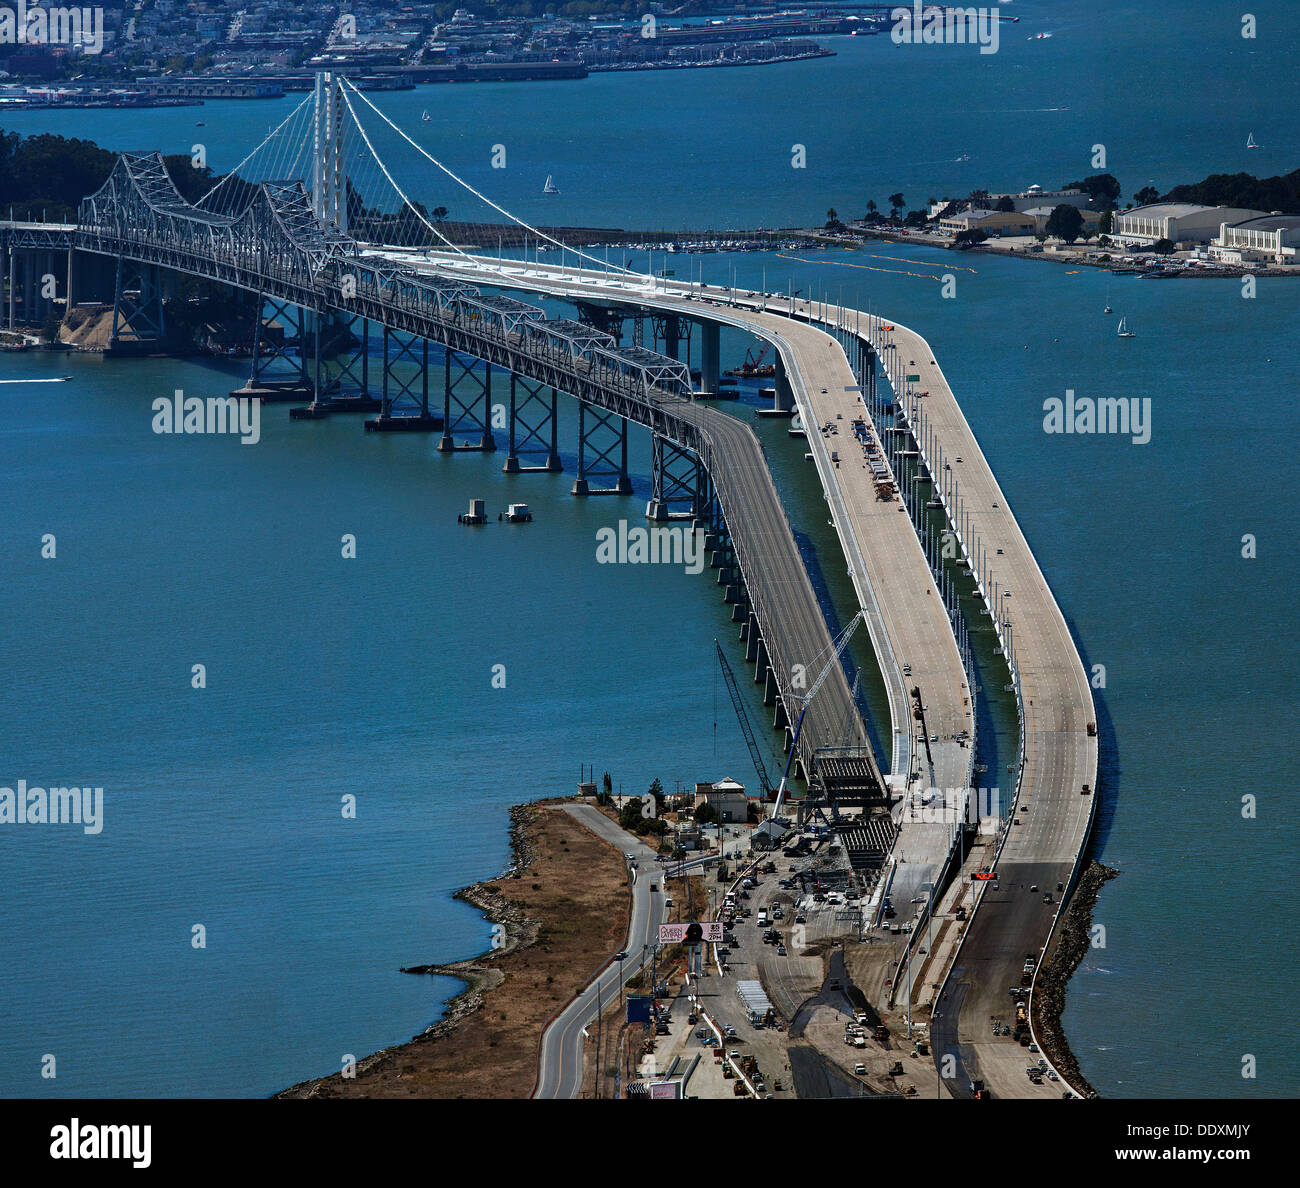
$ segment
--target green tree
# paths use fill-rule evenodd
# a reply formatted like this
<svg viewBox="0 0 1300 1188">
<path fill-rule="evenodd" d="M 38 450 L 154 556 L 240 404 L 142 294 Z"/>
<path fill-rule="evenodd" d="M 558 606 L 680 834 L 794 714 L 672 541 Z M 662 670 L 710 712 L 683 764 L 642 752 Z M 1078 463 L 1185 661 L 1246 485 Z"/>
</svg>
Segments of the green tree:
<svg viewBox="0 0 1300 1188">
<path fill-rule="evenodd" d="M 619 814 L 619 825 L 626 830 L 634 830 L 642 819 L 642 800 L 638 796 L 624 802 Z"/>
<path fill-rule="evenodd" d="M 1167 238 L 1161 238 L 1155 242 L 1152 247 L 1152 251 L 1157 254 L 1166 255 L 1172 254 L 1176 249 L 1175 244 Z"/>
<path fill-rule="evenodd" d="M 986 232 L 980 228 L 973 228 L 956 233 L 954 240 L 954 245 L 960 248 L 965 248 L 977 245 L 985 241 L 988 237 Z"/>
<path fill-rule="evenodd" d="M 1145 186 L 1137 191 L 1134 195 L 1134 200 L 1138 206 L 1150 205 L 1158 201 L 1160 196 L 1159 192 L 1154 186 Z"/>
<path fill-rule="evenodd" d="M 1067 182 L 1063 188 L 1083 191 L 1088 194 L 1093 203 L 1106 207 L 1113 207 L 1117 202 L 1122 191 L 1118 180 L 1110 172 L 1090 176 L 1082 180 Z"/>
<path fill-rule="evenodd" d="M 1048 218 L 1046 228 L 1047 234 L 1072 244 L 1081 234 L 1084 224 L 1083 214 L 1076 208 L 1067 204 L 1061 204 L 1053 208 Z"/>
<path fill-rule="evenodd" d="M 888 199 L 891 207 L 891 214 L 894 219 L 898 219 L 898 212 L 905 207 L 905 201 L 902 192 L 897 192 L 890 195 Z"/>
<path fill-rule="evenodd" d="M 704 824 L 712 823 L 717 821 L 719 817 L 718 809 L 714 805 L 706 801 L 696 808 L 694 812 L 694 817 L 697 823 Z"/>
<path fill-rule="evenodd" d="M 657 776 L 652 782 L 648 790 L 647 795 L 653 797 L 655 802 L 656 812 L 662 812 L 665 797 L 665 793 L 660 779 Z"/>
<path fill-rule="evenodd" d="M 874 200 L 870 200 L 867 202 L 866 209 L 867 215 L 869 219 L 874 217 L 878 211 L 878 206 Z"/>
<path fill-rule="evenodd" d="M 1104 237 L 1110 235 L 1114 228 L 1114 211 L 1107 210 L 1101 214 L 1098 227 L 1099 234 Z"/>
<path fill-rule="evenodd" d="M 999 212 L 1006 213 L 1011 213 L 1015 211 L 1015 207 L 1014 200 L 1008 195 L 1004 195 L 998 199 L 995 209 Z"/>
<path fill-rule="evenodd" d="M 444 221 L 448 218 L 449 210 L 444 206 L 436 206 L 431 212 L 432 218 L 436 221 L 440 222 Z"/>
</svg>

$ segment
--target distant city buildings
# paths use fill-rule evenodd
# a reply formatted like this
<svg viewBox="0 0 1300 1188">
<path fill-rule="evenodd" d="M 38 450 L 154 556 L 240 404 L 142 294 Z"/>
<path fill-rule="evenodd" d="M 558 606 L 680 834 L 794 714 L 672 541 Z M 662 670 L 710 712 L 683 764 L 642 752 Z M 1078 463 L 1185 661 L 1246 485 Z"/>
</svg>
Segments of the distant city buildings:
<svg viewBox="0 0 1300 1188">
<path fill-rule="evenodd" d="M 106 13 L 102 52 L 89 58 L 76 46 L 33 46 L 0 62 L 14 79 L 134 82 L 139 79 L 271 79 L 328 67 L 358 74 L 406 73 L 407 82 L 488 78 L 584 77 L 589 71 L 733 65 L 829 55 L 809 34 L 875 30 L 870 20 L 793 12 L 680 27 L 661 21 L 653 36 L 644 36 L 641 20 L 611 14 L 580 21 L 548 15 L 520 18 L 485 17 L 463 7 L 444 20 L 433 4 L 383 0 L 351 0 L 346 6 L 313 4 L 305 0 L 274 0 L 255 6 L 244 0 L 130 0 L 125 8 Z M 659 12 L 663 6 L 650 3 L 646 12 Z"/>
</svg>

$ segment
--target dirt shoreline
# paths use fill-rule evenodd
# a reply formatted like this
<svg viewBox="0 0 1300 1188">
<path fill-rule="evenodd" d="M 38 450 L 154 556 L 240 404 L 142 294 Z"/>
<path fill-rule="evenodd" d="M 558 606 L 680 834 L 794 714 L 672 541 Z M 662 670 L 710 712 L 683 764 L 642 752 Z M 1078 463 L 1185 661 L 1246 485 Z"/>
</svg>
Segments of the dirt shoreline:
<svg viewBox="0 0 1300 1188">
<path fill-rule="evenodd" d="M 440 1018 L 409 1041 L 380 1050 L 357 1061 L 353 1075 L 333 1074 L 300 1082 L 273 1096 L 283 1099 L 348 1098 L 521 1098 L 529 1096 L 535 1079 L 540 1041 L 546 1023 L 626 936 L 627 912 L 618 910 L 620 895 L 631 910 L 626 867 L 620 854 L 552 801 L 518 805 L 510 810 L 511 865 L 501 876 L 465 887 L 455 897 L 476 907 L 495 928 L 492 949 L 461 961 L 403 967 L 402 973 L 452 976 L 464 982 L 464 988 L 447 1002 Z"/>
<path fill-rule="evenodd" d="M 1069 983 L 1089 948 L 1092 924 L 1092 915 L 1103 885 L 1121 872 L 1105 866 L 1092 857 L 1082 874 L 1037 978 L 1033 998 L 1035 1035 L 1047 1057 L 1068 1083 L 1085 1096 L 1097 1096 L 1096 1091 L 1083 1075 L 1062 1025 L 1062 1017 Z"/>
</svg>

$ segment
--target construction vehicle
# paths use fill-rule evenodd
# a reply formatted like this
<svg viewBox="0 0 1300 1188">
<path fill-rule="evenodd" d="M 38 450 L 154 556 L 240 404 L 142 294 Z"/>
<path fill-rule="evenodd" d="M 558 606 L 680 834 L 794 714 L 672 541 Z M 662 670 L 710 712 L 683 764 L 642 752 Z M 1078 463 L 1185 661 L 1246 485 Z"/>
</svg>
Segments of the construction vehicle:
<svg viewBox="0 0 1300 1188">
<path fill-rule="evenodd" d="M 773 377 L 777 374 L 775 364 L 764 364 L 763 360 L 771 348 L 771 344 L 764 344 L 756 357 L 751 347 L 747 352 L 745 360 L 739 367 L 727 370 L 724 374 L 729 377 L 746 378 L 756 378 Z"/>
<path fill-rule="evenodd" d="M 873 1038 L 879 1041 L 888 1041 L 890 1034 L 888 1027 L 882 1023 L 874 1028 L 873 1033 Z"/>
</svg>

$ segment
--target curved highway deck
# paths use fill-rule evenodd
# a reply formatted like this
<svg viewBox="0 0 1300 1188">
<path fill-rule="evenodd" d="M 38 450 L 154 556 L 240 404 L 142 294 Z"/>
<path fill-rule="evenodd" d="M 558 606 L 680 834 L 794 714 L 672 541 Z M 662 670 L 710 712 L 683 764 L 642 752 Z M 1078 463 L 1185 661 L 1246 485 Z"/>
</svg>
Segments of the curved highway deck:
<svg viewBox="0 0 1300 1188">
<path fill-rule="evenodd" d="M 1025 956 L 1045 948 L 1061 904 L 1056 885 L 1072 886 L 1090 830 L 1095 797 L 1080 792 L 1096 785 L 1097 739 L 1088 732 L 1095 715 L 1089 684 L 1063 615 L 927 341 L 907 327 L 861 314 L 758 294 L 705 288 L 708 302 L 695 299 L 700 290 L 662 282 L 635 284 L 593 272 L 547 266 L 508 268 L 490 258 L 468 265 L 463 257 L 438 257 L 435 267 L 482 283 L 570 297 L 581 294 L 682 312 L 690 317 L 745 327 L 779 344 L 811 442 L 817 426 L 857 400 L 847 391 L 856 384 L 839 343 L 812 323 L 854 332 L 879 352 L 906 415 L 923 426 L 918 442 L 929 471 L 937 475 L 948 462 L 957 472 L 963 514 L 953 515 L 987 605 L 1000 604 L 1019 679 L 1023 756 L 1009 834 L 998 861 L 998 891 L 986 891 L 962 945 L 936 1014 L 932 1037 L 936 1058 L 951 1050 L 960 1062 L 948 1088 L 961 1097 L 970 1078 L 982 1077 L 996 1096 L 1055 1095 L 1059 1087 L 1034 1088 L 1024 1075 L 1025 1053 L 1018 1045 L 991 1039 L 990 1017 L 1009 1017 L 1007 988 L 1018 985 Z M 899 677 L 887 669 L 908 663 L 918 684 L 923 676 L 928 713 L 944 724 L 940 738 L 970 725 L 969 691 L 952 636 L 915 534 L 903 516 L 878 509 L 855 498 L 855 485 L 842 467 L 822 475 L 846 502 L 848 525 L 836 518 L 849 563 L 864 604 L 878 614 L 868 619 L 890 692 L 895 726 L 907 720 L 898 710 Z M 959 786 L 968 782 L 968 754 L 936 762 L 935 786 Z"/>
</svg>

